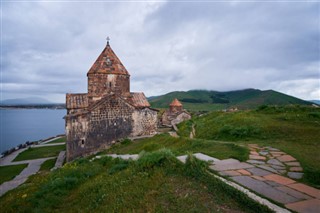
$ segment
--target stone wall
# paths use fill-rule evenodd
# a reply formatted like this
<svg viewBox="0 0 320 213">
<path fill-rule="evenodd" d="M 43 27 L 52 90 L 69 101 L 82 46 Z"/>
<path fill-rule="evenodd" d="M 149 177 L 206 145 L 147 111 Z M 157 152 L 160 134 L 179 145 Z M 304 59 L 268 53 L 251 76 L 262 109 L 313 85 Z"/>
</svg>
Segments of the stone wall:
<svg viewBox="0 0 320 213">
<path fill-rule="evenodd" d="M 79 116 L 69 119 L 67 123 L 67 154 L 68 152 L 67 160 L 69 161 L 77 157 L 92 154 L 109 146 L 117 140 L 128 137 L 133 132 L 133 124 L 132 115 L 134 111 L 134 108 L 121 99 L 114 96 L 107 98 L 100 104 L 93 109 L 85 116 Z"/>
<path fill-rule="evenodd" d="M 133 112 L 132 117 L 134 125 L 133 126 L 133 130 L 131 134 L 131 136 L 151 135 L 156 133 L 157 127 L 157 122 L 158 124 L 157 117 L 157 111 L 149 108 L 145 108 L 143 109 L 137 109 Z"/>
<path fill-rule="evenodd" d="M 101 99 L 102 96 L 106 94 L 110 94 L 112 92 L 119 95 L 128 96 L 130 95 L 130 76 L 128 75 L 120 75 L 110 74 L 106 75 L 105 73 L 95 73 L 93 74 L 88 74 L 88 97 L 89 105 L 93 102 Z"/>
<path fill-rule="evenodd" d="M 173 124 L 175 125 L 180 123 L 186 120 L 187 120 L 191 119 L 191 115 L 185 112 L 183 112 L 179 114 L 176 118 L 171 121 L 172 126 Z"/>
<path fill-rule="evenodd" d="M 87 137 L 88 123 L 88 119 L 86 114 L 75 116 L 65 118 L 66 119 L 66 136 L 67 144 L 66 142 L 67 156 L 67 161 L 69 161 L 83 154 L 84 144 Z"/>
</svg>

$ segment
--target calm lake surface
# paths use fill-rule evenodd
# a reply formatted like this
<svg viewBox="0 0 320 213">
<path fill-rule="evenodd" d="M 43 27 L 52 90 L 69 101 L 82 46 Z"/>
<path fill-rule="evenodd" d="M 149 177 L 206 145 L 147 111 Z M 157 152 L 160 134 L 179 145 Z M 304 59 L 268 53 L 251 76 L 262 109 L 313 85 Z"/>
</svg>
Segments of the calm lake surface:
<svg viewBox="0 0 320 213">
<path fill-rule="evenodd" d="M 0 153 L 4 152 L 4 151 L 14 147 L 27 141 L 35 141 L 57 135 L 65 133 L 65 123 L 63 118 L 66 114 L 66 110 L 40 109 L 0 109 Z"/>
</svg>

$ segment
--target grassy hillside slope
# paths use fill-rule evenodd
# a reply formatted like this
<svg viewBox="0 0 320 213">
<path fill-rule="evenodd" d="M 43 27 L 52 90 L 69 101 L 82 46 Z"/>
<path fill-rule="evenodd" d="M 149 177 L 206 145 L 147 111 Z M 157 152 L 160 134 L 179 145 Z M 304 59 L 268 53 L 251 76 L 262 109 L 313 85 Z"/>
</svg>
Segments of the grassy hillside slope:
<svg viewBox="0 0 320 213">
<path fill-rule="evenodd" d="M 216 140 L 231 141 L 244 144 L 249 143 L 257 143 L 266 146 L 271 146 L 282 150 L 290 154 L 300 161 L 305 170 L 305 181 L 312 183 L 320 187 L 320 157 L 319 153 L 320 147 L 320 108 L 291 106 L 277 107 L 263 106 L 256 110 L 227 113 L 223 112 L 213 112 L 203 116 L 194 118 L 193 120 L 185 122 L 179 125 L 180 133 L 183 136 L 188 137 L 190 133 L 192 124 L 196 130 L 196 138 L 211 140 Z"/>
<path fill-rule="evenodd" d="M 297 98 L 280 93 L 276 91 L 270 90 L 263 91 L 255 89 L 247 89 L 243 90 L 233 91 L 227 92 L 223 92 L 200 90 L 193 90 L 185 92 L 182 91 L 178 92 L 173 92 L 160 96 L 148 98 L 152 107 L 158 108 L 167 108 L 168 106 L 174 98 L 178 98 L 184 105 L 185 108 L 192 111 L 209 111 L 223 109 L 231 107 L 237 107 L 241 109 L 251 109 L 257 107 L 261 105 L 288 105 L 292 104 L 305 105 L 311 105 L 311 103 Z"/>
<path fill-rule="evenodd" d="M 240 192 L 223 183 L 206 172 L 208 165 L 191 157 L 185 165 L 177 160 L 169 150 L 161 150 L 153 153 L 144 153 L 138 161 L 127 161 L 106 157 L 92 161 L 83 159 L 67 164 L 62 168 L 51 173 L 42 173 L 34 176 L 25 184 L 0 198 L 2 212 L 240 212 L 270 212 L 269 210 L 256 203 Z"/>
</svg>

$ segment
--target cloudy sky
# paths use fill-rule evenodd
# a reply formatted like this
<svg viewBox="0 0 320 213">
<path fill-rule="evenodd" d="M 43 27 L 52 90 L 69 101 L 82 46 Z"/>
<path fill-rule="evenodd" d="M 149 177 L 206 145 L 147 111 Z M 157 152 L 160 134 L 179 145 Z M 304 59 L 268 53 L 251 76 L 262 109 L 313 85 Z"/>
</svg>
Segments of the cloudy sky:
<svg viewBox="0 0 320 213">
<path fill-rule="evenodd" d="M 142 1 L 138 2 L 130 1 L 116 2 L 56 1 L 38 2 L 2 1 L 1 32 L 1 99 L 33 97 L 42 97 L 54 102 L 64 102 L 66 93 L 87 92 L 87 72 L 106 44 L 105 38 L 109 35 L 111 46 L 131 74 L 131 91 L 144 91 L 147 96 L 159 95 L 172 91 L 184 91 L 194 89 L 203 89 L 225 91 L 249 88 L 255 88 L 263 90 L 272 89 L 304 99 L 320 99 L 320 3 L 300 1 L 277 1 L 259 2 L 249 1 L 227 2 L 218 1 L 192 2 L 168 2 L 164 1 L 150 2 Z"/>
</svg>

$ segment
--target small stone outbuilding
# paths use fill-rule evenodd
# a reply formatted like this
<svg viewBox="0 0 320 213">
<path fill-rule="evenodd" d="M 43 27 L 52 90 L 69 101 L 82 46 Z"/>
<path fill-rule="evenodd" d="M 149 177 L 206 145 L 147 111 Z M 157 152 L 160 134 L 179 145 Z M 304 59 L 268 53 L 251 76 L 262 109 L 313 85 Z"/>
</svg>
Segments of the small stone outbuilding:
<svg viewBox="0 0 320 213">
<path fill-rule="evenodd" d="M 180 123 L 186 120 L 187 120 L 191 119 L 191 115 L 185 110 L 184 111 L 183 106 L 179 100 L 175 98 L 169 106 L 169 109 L 168 109 L 163 113 L 161 118 L 163 127 L 164 126 L 172 126 Z"/>
<path fill-rule="evenodd" d="M 156 133 L 158 124 L 157 115 L 158 110 L 152 109 L 143 92 L 130 92 L 130 76 L 127 70 L 113 51 L 108 42 L 105 48 L 87 73 L 88 81 L 88 93 L 70 94 L 66 94 L 66 101 L 67 115 L 65 115 L 67 143 L 67 161 L 83 156 L 95 153 L 108 147 L 116 141 L 123 138 L 136 136 L 151 135 Z"/>
</svg>

